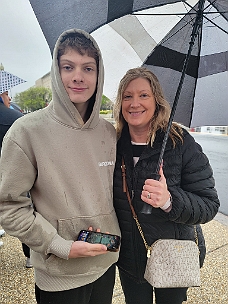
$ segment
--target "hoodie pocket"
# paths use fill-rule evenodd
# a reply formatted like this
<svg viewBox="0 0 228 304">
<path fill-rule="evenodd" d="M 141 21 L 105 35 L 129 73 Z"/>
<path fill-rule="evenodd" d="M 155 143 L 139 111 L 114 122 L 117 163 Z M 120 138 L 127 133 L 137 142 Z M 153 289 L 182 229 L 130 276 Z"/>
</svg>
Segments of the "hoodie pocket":
<svg viewBox="0 0 228 304">
<path fill-rule="evenodd" d="M 92 257 L 87 257 L 64 260 L 52 254 L 47 256 L 42 256 L 43 262 L 45 263 L 47 271 L 52 275 L 76 275 L 80 276 L 89 275 L 93 275 L 101 272 L 109 267 L 118 260 L 118 253 L 111 252 L 106 254 Z M 99 225 L 103 226 L 106 231 L 110 231 L 110 233 L 119 234 L 119 228 L 116 219 L 112 213 L 108 215 L 100 215 L 96 217 L 75 217 L 63 219 L 58 220 L 57 230 L 59 235 L 63 238 L 67 240 L 76 240 L 80 231 L 83 229 L 87 229 L 91 225 L 94 229 L 99 228 Z"/>
</svg>

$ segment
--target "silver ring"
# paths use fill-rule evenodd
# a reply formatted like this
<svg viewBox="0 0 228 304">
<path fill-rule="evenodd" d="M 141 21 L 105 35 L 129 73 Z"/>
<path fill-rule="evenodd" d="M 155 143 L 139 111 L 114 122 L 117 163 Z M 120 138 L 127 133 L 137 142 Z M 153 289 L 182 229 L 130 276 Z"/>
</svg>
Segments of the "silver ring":
<svg viewBox="0 0 228 304">
<path fill-rule="evenodd" d="M 149 200 L 151 197 L 151 193 L 149 191 L 147 197 Z"/>
</svg>

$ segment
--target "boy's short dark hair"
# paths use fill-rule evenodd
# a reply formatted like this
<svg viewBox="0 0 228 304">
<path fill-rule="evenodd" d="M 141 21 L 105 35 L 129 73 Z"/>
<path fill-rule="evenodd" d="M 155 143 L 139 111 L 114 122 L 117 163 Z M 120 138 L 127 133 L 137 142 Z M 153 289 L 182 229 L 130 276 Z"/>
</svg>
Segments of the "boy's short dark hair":
<svg viewBox="0 0 228 304">
<path fill-rule="evenodd" d="M 79 53 L 81 55 L 85 55 L 85 54 L 95 59 L 96 61 L 97 66 L 98 68 L 99 56 L 98 52 L 97 50 L 90 39 L 86 38 L 83 34 L 77 33 L 71 33 L 65 36 L 64 36 L 58 48 L 58 53 L 57 57 L 58 61 L 61 55 L 62 56 L 69 49 L 73 49 Z"/>
</svg>

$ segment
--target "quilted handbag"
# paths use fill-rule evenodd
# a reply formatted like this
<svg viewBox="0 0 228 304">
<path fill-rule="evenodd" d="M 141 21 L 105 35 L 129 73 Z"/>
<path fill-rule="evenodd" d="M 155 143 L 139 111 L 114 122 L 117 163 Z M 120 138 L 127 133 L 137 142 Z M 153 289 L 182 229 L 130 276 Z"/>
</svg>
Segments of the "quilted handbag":
<svg viewBox="0 0 228 304">
<path fill-rule="evenodd" d="M 144 275 L 144 277 L 153 287 L 160 288 L 199 287 L 200 285 L 200 258 L 199 260 L 200 251 L 198 245 L 198 235 L 196 226 L 194 226 L 195 238 L 195 242 L 191 240 L 161 239 L 158 240 L 150 246 L 147 243 L 133 206 L 131 200 L 126 181 L 125 167 L 123 159 L 121 168 L 122 170 L 124 192 L 126 192 L 132 214 L 144 243 L 147 251 L 147 255 L 148 259 Z"/>
<path fill-rule="evenodd" d="M 199 251 L 198 247 L 194 241 L 185 240 L 167 239 L 159 239 L 151 246 L 151 250 L 150 257 L 148 257 L 147 263 L 144 275 L 144 278 L 153 286 L 157 288 L 166 288 L 189 287 L 193 287 L 200 286 L 200 272 L 199 255 Z"/>
</svg>

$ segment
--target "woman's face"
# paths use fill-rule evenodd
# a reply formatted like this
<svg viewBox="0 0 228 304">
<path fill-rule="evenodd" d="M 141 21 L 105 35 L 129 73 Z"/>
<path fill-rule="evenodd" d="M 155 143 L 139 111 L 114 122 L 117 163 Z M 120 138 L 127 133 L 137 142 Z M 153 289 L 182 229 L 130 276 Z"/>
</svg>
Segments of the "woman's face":
<svg viewBox="0 0 228 304">
<path fill-rule="evenodd" d="M 123 94 L 122 103 L 122 113 L 124 118 L 128 124 L 130 131 L 138 131 L 145 132 L 147 135 L 150 121 L 154 114 L 156 108 L 156 104 L 154 96 L 152 92 L 149 80 L 142 78 L 138 78 L 131 81 L 126 88 Z"/>
</svg>

